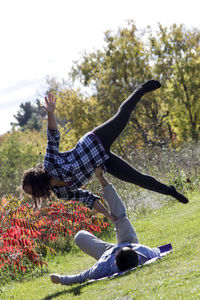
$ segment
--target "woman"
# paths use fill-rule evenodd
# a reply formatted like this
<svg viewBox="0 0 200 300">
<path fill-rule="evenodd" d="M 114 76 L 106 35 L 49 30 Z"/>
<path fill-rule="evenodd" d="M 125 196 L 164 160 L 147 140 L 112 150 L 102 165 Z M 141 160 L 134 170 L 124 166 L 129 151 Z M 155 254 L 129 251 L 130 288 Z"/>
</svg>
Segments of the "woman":
<svg viewBox="0 0 200 300">
<path fill-rule="evenodd" d="M 93 174 L 96 167 L 101 165 L 103 169 L 112 175 L 126 182 L 132 183 L 152 191 L 171 196 L 183 203 L 187 203 L 188 199 L 176 191 L 174 187 L 163 184 L 152 177 L 141 173 L 135 169 L 119 157 L 110 151 L 110 147 L 125 127 L 131 114 L 140 98 L 146 93 L 154 90 L 160 88 L 160 83 L 155 80 L 150 80 L 138 87 L 121 105 L 117 113 L 110 119 L 82 137 L 74 148 L 69 151 L 63 153 L 59 152 L 59 146 L 60 134 L 58 130 L 54 114 L 56 103 L 56 99 L 50 94 L 45 99 L 46 105 L 42 107 L 46 110 L 48 117 L 48 128 L 47 133 L 48 141 L 44 163 L 37 166 L 26 171 L 23 177 L 23 181 L 22 185 L 25 192 L 32 195 L 37 206 L 38 199 L 43 198 L 48 198 L 52 190 L 57 197 L 66 200 L 76 200 L 80 201 L 86 205 L 91 209 L 93 207 L 111 217 L 108 212 L 104 210 L 99 201 L 97 196 L 86 190 L 79 189 L 89 181 Z"/>
</svg>

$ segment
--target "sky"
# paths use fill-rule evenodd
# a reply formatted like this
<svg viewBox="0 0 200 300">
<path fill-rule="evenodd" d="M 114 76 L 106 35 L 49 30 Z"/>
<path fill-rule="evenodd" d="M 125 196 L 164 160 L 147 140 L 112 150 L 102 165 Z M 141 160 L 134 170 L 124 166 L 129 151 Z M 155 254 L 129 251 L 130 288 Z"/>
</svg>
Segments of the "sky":
<svg viewBox="0 0 200 300">
<path fill-rule="evenodd" d="M 138 29 L 142 29 L 149 25 L 156 29 L 158 22 L 165 26 L 169 26 L 174 23 L 179 24 L 183 24 L 188 28 L 200 26 L 200 1 L 198 0 L 123 0 L 79 0 L 0 0 L 0 78 L 0 135 L 11 129 L 10 123 L 16 121 L 13 116 L 17 113 L 20 104 L 29 101 L 34 102 L 37 97 L 42 101 L 46 86 L 46 77 L 54 77 L 58 80 L 66 79 L 74 61 L 80 58 L 84 50 L 90 52 L 103 47 L 104 39 L 104 32 L 107 30 L 116 30 L 120 27 L 126 26 L 128 20 L 133 19 Z"/>
</svg>

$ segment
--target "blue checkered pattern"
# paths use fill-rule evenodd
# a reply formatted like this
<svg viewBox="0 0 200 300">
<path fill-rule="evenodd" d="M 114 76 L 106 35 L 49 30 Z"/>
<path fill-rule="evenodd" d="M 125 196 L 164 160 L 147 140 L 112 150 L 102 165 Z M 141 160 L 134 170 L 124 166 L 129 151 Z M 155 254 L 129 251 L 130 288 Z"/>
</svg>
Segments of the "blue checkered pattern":
<svg viewBox="0 0 200 300">
<path fill-rule="evenodd" d="M 60 134 L 58 130 L 47 130 L 47 136 L 48 140 L 45 158 L 44 159 L 44 167 L 48 174 L 53 177 L 60 181 L 65 182 L 70 182 L 69 186 L 65 187 L 53 188 L 53 190 L 57 197 L 66 200 L 75 200 L 80 201 L 87 205 L 90 208 L 92 208 L 94 201 L 99 197 L 89 192 L 90 191 L 79 189 L 90 180 L 94 172 L 94 170 L 98 165 L 102 165 L 103 169 L 106 171 L 105 162 L 109 157 L 106 153 L 101 143 L 98 139 L 94 134 L 90 132 L 85 135 L 80 139 L 75 147 L 69 151 L 63 152 L 59 152 Z"/>
</svg>

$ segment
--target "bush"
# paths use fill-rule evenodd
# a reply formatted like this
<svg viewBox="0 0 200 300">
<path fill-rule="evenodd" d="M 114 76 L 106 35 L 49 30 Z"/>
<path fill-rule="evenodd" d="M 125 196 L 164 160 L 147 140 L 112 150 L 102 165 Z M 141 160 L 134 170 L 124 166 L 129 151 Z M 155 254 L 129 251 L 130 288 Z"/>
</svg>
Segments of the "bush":
<svg viewBox="0 0 200 300">
<path fill-rule="evenodd" d="M 70 250 L 70 245 L 71 237 L 75 235 L 79 230 L 84 229 L 90 232 L 100 232 L 109 226 L 109 224 L 105 222 L 103 216 L 94 216 L 91 210 L 74 201 L 71 201 L 67 204 L 60 202 L 47 203 L 39 210 L 34 210 L 29 203 L 24 204 L 16 197 L 9 196 L 1 199 L 0 216 L 1 221 L 0 226 L 0 273 L 1 277 L 8 276 L 14 278 L 17 274 L 29 271 L 35 267 L 41 267 L 47 264 L 44 259 L 47 254 L 56 254 L 56 250 Z"/>
<path fill-rule="evenodd" d="M 0 172 L 0 195 L 1 197 L 7 194 L 13 193 L 18 196 L 18 187 L 21 183 L 21 178 L 24 170 L 34 166 L 34 165 L 43 160 L 43 152 L 45 151 L 46 143 L 44 146 L 44 137 L 42 133 L 34 132 L 27 131 L 25 132 L 15 131 L 11 134 L 6 136 L 1 144 L 0 149 L 0 163 L 1 167 Z"/>
</svg>

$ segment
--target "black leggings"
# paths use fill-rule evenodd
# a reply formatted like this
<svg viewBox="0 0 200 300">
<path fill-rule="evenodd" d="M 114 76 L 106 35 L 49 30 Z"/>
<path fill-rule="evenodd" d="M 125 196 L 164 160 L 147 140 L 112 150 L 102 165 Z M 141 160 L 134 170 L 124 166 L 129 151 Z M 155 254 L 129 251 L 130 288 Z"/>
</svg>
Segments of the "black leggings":
<svg viewBox="0 0 200 300">
<path fill-rule="evenodd" d="M 110 119 L 104 123 L 93 130 L 93 133 L 98 136 L 102 143 L 105 149 L 109 156 L 109 158 L 106 162 L 107 172 L 120 179 L 126 182 L 132 183 L 144 188 L 166 195 L 170 195 L 171 193 L 170 187 L 163 184 L 152 177 L 141 173 L 134 168 L 125 161 L 110 151 L 110 147 L 119 135 L 123 130 L 127 124 L 130 116 L 140 98 L 144 95 L 144 91 L 140 88 L 139 88 L 126 100 L 120 105 L 118 112 Z"/>
</svg>

